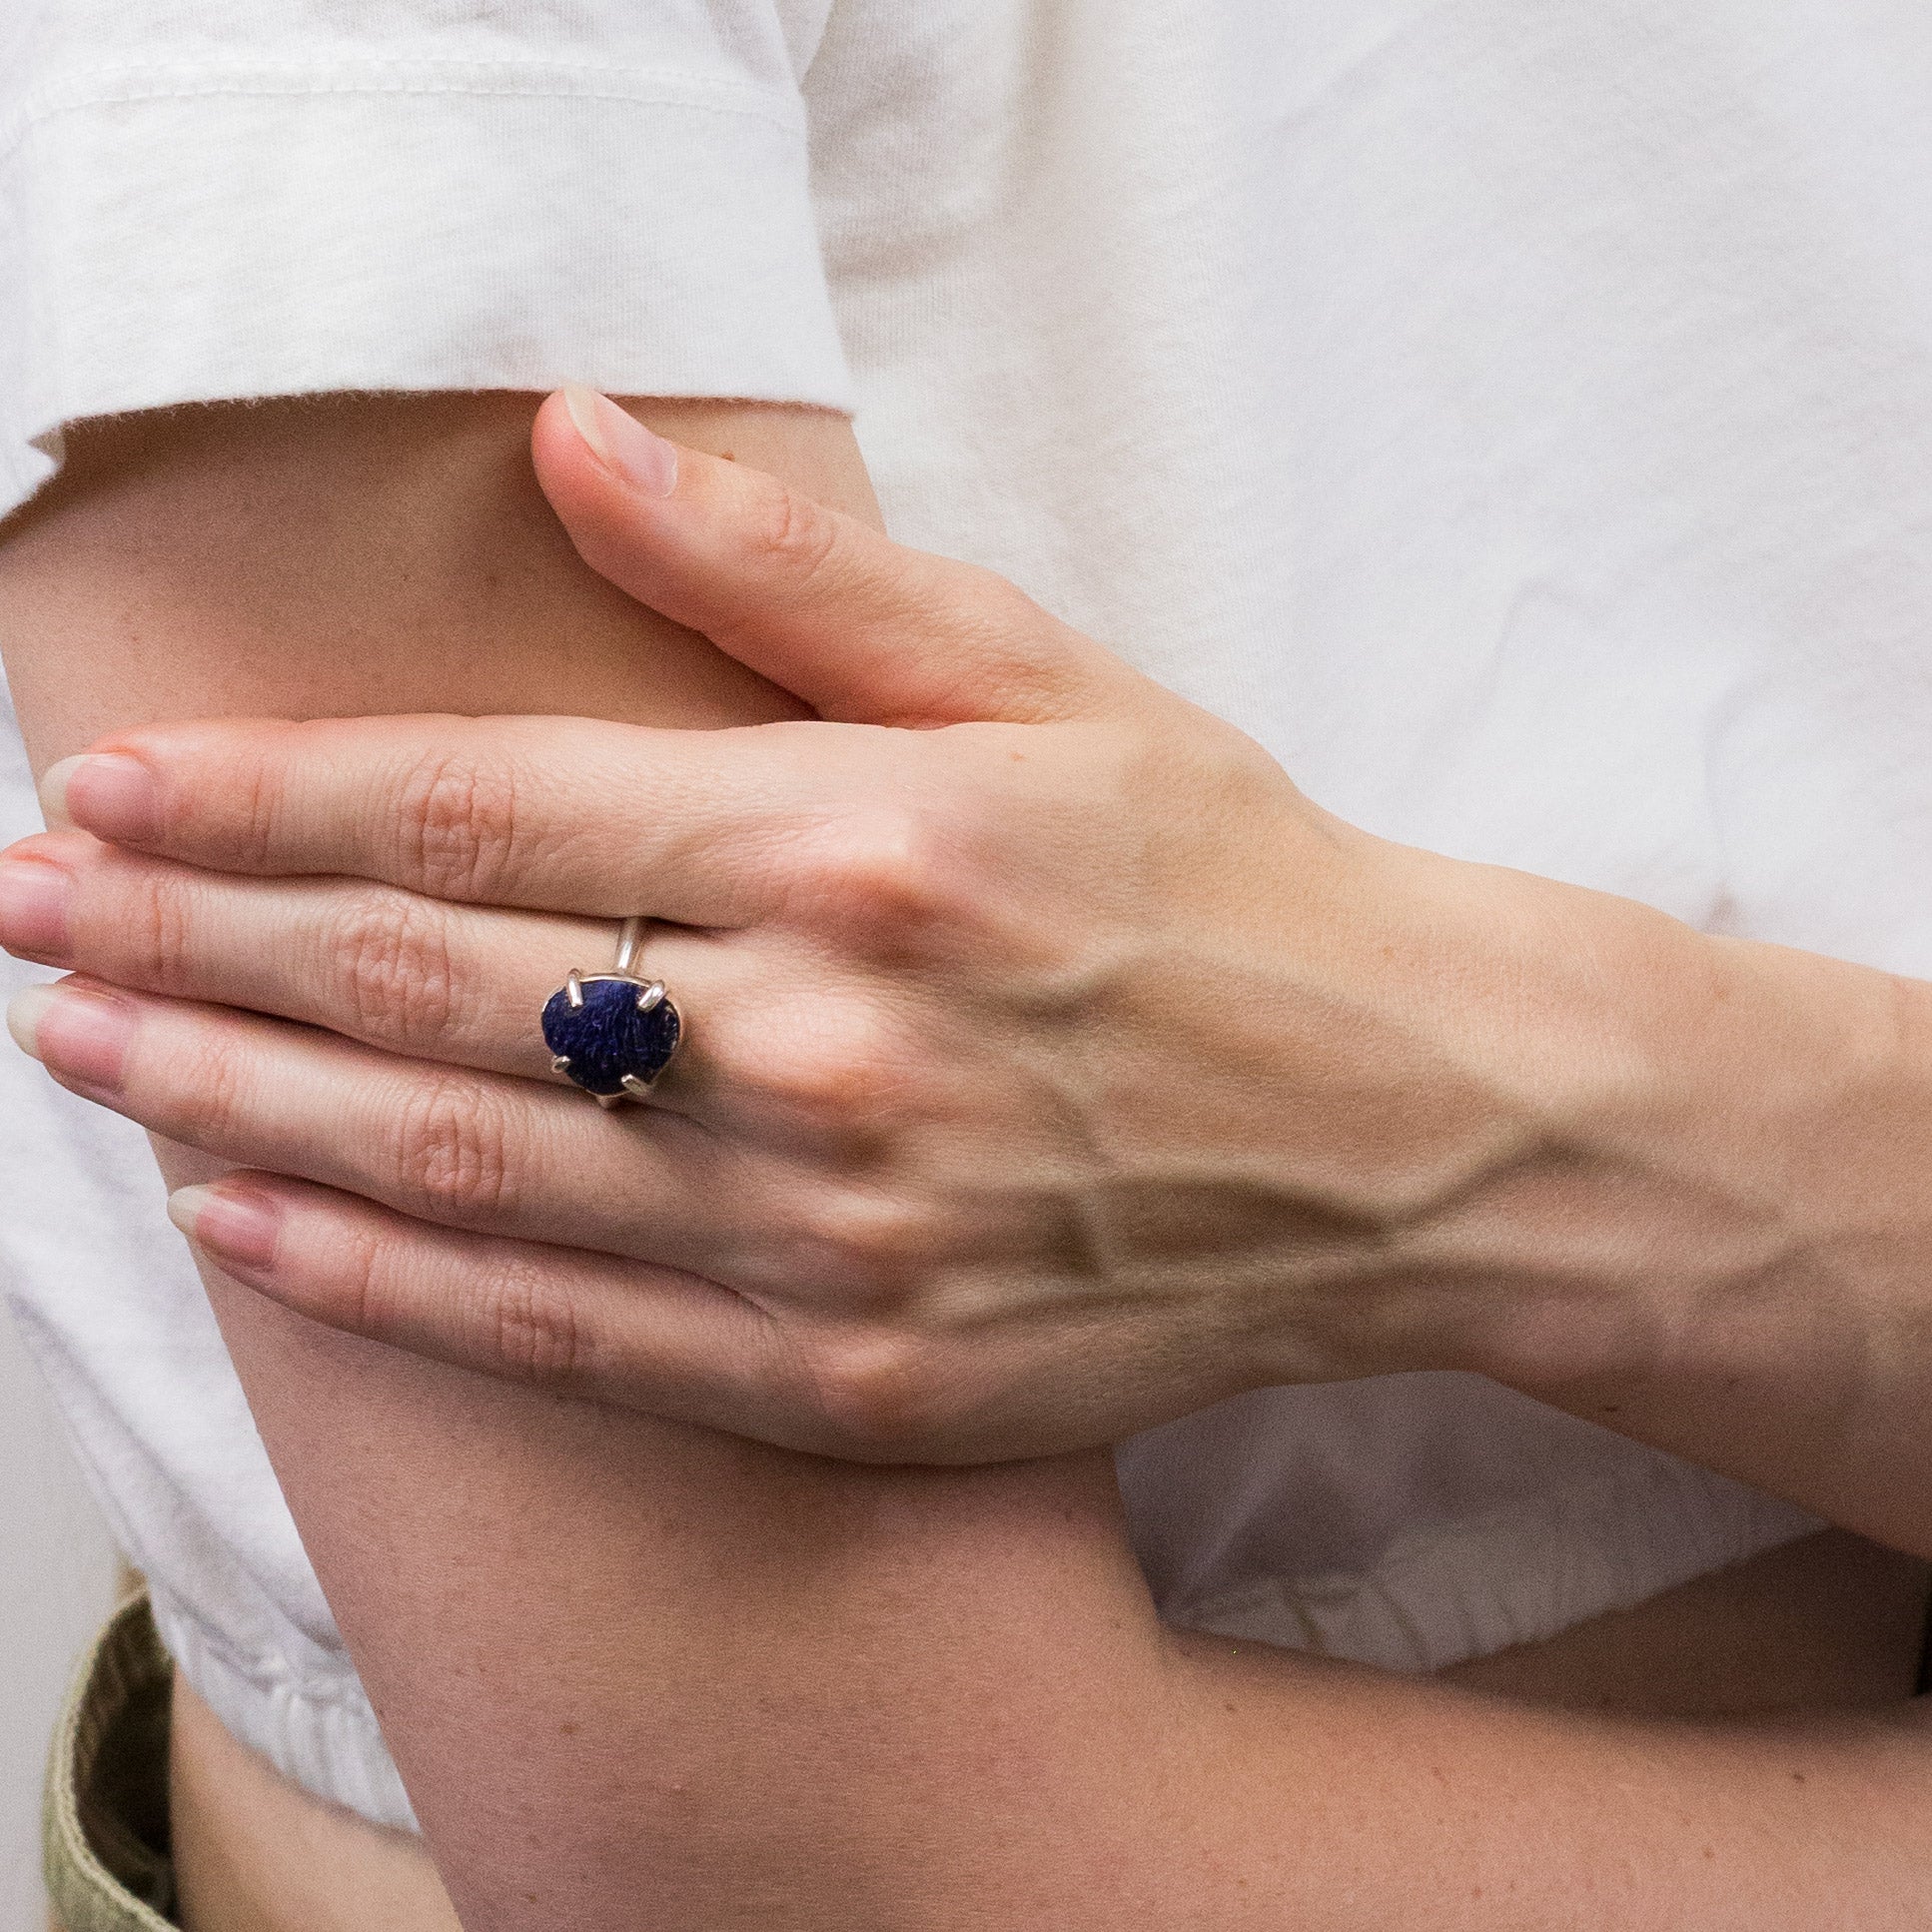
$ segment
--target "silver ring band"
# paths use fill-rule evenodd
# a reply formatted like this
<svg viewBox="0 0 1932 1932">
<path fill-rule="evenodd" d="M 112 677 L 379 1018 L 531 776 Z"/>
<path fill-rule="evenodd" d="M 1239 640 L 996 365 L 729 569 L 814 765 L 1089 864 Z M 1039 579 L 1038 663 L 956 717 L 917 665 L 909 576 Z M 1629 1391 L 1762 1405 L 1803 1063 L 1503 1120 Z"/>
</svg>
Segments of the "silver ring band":
<svg viewBox="0 0 1932 1932">
<path fill-rule="evenodd" d="M 614 970 L 619 975 L 634 976 L 633 970 L 642 942 L 647 920 L 644 916 L 630 916 L 622 922 L 618 939 Z"/>
</svg>

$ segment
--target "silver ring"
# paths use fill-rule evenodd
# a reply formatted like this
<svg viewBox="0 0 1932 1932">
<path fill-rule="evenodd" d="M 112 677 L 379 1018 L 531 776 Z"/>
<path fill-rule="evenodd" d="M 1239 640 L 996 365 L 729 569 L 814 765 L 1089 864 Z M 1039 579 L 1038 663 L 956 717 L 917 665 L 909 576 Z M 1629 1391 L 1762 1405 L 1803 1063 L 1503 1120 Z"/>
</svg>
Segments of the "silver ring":
<svg viewBox="0 0 1932 1932">
<path fill-rule="evenodd" d="M 635 971 L 647 921 L 642 915 L 625 919 L 618 939 L 614 972 L 589 976 L 574 968 L 542 1009 L 541 1030 L 555 1069 L 608 1108 L 628 1100 L 645 1101 L 682 1043 L 682 1018 L 661 980 L 645 980 Z"/>
</svg>

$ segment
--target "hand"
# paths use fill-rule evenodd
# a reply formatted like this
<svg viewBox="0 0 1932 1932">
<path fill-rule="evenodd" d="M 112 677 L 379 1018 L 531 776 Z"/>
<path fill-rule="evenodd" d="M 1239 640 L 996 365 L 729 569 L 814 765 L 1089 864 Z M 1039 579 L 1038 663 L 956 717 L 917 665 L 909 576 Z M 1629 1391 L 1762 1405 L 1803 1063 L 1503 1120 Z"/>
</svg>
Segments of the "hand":
<svg viewBox="0 0 1932 1932">
<path fill-rule="evenodd" d="M 63 1084 L 254 1173 L 182 1197 L 177 1215 L 222 1270 L 316 1319 L 477 1369 L 843 1456 L 990 1459 L 1108 1441 L 1252 1386 L 1456 1361 L 1458 1249 L 1441 1240 L 1444 1215 L 1534 1146 L 1540 1061 L 1515 1000 L 1521 881 L 1376 842 L 1315 809 L 1251 740 L 1138 675 L 989 573 L 904 549 L 729 463 L 670 453 L 604 404 L 586 445 L 554 398 L 536 431 L 540 478 L 588 562 L 815 707 L 822 719 L 698 733 L 519 718 L 201 723 L 125 733 L 49 776 L 50 813 L 75 827 L 17 846 L 0 869 L 0 933 L 11 950 L 91 976 L 27 996 L 15 1029 Z M 652 914 L 643 966 L 673 989 L 688 1039 L 647 1105 L 604 1114 L 553 1074 L 536 1016 L 569 969 L 607 970 L 616 919 Z"/>
</svg>

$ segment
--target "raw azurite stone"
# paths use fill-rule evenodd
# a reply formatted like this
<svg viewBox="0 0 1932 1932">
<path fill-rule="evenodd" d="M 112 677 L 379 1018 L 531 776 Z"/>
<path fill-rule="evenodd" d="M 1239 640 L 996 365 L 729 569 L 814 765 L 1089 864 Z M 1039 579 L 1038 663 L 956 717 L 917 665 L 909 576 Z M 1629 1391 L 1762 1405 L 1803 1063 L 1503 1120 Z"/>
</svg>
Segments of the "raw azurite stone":
<svg viewBox="0 0 1932 1932">
<path fill-rule="evenodd" d="M 566 1077 L 592 1094 L 608 1097 L 623 1093 L 622 1079 L 627 1073 L 648 1084 L 668 1063 L 678 1044 L 681 1024 L 675 1006 L 666 998 L 647 1012 L 638 1011 L 640 987 L 635 980 L 612 977 L 581 978 L 582 1006 L 571 1006 L 566 987 L 553 995 L 542 1010 L 542 1034 L 553 1055 L 567 1057 Z"/>
</svg>

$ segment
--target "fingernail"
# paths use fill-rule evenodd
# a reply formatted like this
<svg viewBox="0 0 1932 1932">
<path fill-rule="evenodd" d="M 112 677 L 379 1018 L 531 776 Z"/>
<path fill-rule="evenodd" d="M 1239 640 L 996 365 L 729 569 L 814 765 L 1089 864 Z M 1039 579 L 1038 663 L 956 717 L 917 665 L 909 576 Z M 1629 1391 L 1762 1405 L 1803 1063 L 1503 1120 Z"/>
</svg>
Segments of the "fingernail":
<svg viewBox="0 0 1932 1932">
<path fill-rule="evenodd" d="M 574 427 L 590 451 L 607 470 L 645 493 L 666 498 L 675 490 L 678 475 L 678 454 L 674 446 L 650 431 L 605 396 L 582 386 L 567 385 L 562 392 L 566 410 Z"/>
<path fill-rule="evenodd" d="M 0 947 L 11 953 L 54 965 L 65 964 L 69 945 L 68 912 L 75 883 L 66 869 L 39 858 L 19 857 L 0 860 Z"/>
<path fill-rule="evenodd" d="M 79 1085 L 112 1095 L 121 1087 L 125 1055 L 135 1033 L 135 1014 L 127 1002 L 115 995 L 68 981 L 24 987 L 8 1004 L 7 1026 L 18 1047 L 54 1072 Z"/>
<path fill-rule="evenodd" d="M 155 773 L 144 761 L 123 753 L 95 753 L 67 758 L 50 767 L 41 780 L 40 795 L 44 818 L 51 829 L 77 825 L 105 839 L 151 843 L 160 833 L 160 788 Z"/>
<path fill-rule="evenodd" d="M 9 1000 L 6 1017 L 8 1030 L 16 1044 L 27 1055 L 37 1060 L 41 1057 L 37 1041 L 38 1024 L 41 1015 L 52 996 L 52 988 L 43 984 L 34 984 L 20 990 Z"/>
<path fill-rule="evenodd" d="M 278 1204 L 268 1195 L 255 1189 L 229 1184 L 188 1186 L 170 1195 L 166 1209 L 173 1223 L 227 1272 L 248 1283 L 259 1283 L 273 1268 L 283 1215 Z"/>
</svg>

